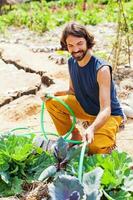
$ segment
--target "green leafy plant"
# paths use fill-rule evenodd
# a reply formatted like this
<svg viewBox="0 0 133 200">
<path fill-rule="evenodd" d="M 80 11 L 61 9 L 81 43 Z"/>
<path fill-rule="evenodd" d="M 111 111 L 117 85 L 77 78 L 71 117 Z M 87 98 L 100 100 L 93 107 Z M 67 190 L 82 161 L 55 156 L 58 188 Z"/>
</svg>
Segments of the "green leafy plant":
<svg viewBox="0 0 133 200">
<path fill-rule="evenodd" d="M 80 200 L 84 198 L 84 199 L 89 200 L 99 200 L 102 194 L 103 193 L 99 192 L 100 184 L 100 180 L 102 176 L 103 172 L 104 171 L 100 168 L 97 168 L 88 173 L 84 174 L 83 181 L 82 185 L 77 178 L 69 175 L 59 175 L 49 186 L 49 194 L 52 199 L 57 200 L 64 200 L 68 199 L 73 200 Z"/>
<path fill-rule="evenodd" d="M 130 157 L 124 152 L 120 153 L 116 151 L 109 155 L 96 155 L 89 157 L 88 156 L 84 158 L 83 172 L 84 172 L 83 178 L 83 182 L 81 184 L 75 176 L 79 175 L 78 174 L 78 163 L 79 161 L 77 156 L 79 153 L 76 148 L 69 149 L 67 144 L 63 138 L 59 138 L 55 144 L 53 149 L 55 150 L 53 152 L 56 159 L 56 164 L 50 166 L 43 171 L 39 178 L 40 181 L 42 181 L 52 177 L 52 183 L 48 186 L 49 190 L 49 194 L 52 199 L 58 200 L 73 199 L 100 200 L 104 195 L 108 199 L 112 200 L 117 198 L 118 199 L 124 198 L 127 200 L 132 198 L 132 194 L 133 190 L 132 185 L 132 181 L 133 174 L 130 168 L 132 161 Z M 74 185 L 72 188 L 71 184 Z"/>
<path fill-rule="evenodd" d="M 79 182 L 79 180 L 75 177 L 73 177 L 69 175 L 61 175 L 57 177 L 51 185 L 50 183 L 49 190 L 49 194 L 51 198 L 51 199 L 58 200 L 62 200 L 71 199 L 69 200 L 76 199 L 74 200 L 82 199 L 84 194 L 83 187 Z"/>
<path fill-rule="evenodd" d="M 133 164 L 132 160 L 127 153 L 123 152 L 121 152 L 113 151 L 112 154 L 106 155 L 94 155 L 89 157 L 85 157 L 84 160 L 83 169 L 84 173 L 86 173 L 96 168 L 97 167 L 101 167 L 104 171 L 103 175 L 101 179 L 101 186 L 103 189 L 105 197 L 117 199 L 121 198 L 121 196 L 127 200 L 131 198 L 132 198 L 133 192 L 132 184 L 133 182 L 133 172 L 130 168 Z M 68 172 L 76 176 L 77 176 L 78 170 L 78 160 L 72 163 L 70 163 L 68 169 L 67 167 Z M 118 196 L 117 197 L 117 198 L 114 197 Z"/>
<path fill-rule="evenodd" d="M 36 32 L 42 33 L 49 30 L 53 29 L 57 26 L 63 25 L 67 22 L 72 21 L 78 21 L 86 25 L 95 25 L 102 22 L 117 22 L 118 20 L 118 5 L 117 1 L 111 0 L 89 0 L 87 3 L 87 8 L 84 12 L 81 6 L 83 2 L 82 0 L 78 0 L 70 1 L 71 0 L 52 1 L 48 2 L 44 0 L 40 2 L 35 1 L 27 3 L 24 3 L 17 5 L 12 6 L 12 10 L 7 10 L 6 8 L 6 13 L 0 16 L 0 31 L 3 32 L 7 29 L 7 27 L 14 25 L 15 26 L 24 26 Z M 130 1 L 123 1 L 123 3 L 125 14 L 127 18 L 128 24 L 131 30 L 133 26 L 132 21 L 133 12 L 132 14 L 132 2 Z"/>
<path fill-rule="evenodd" d="M 45 167 L 46 169 L 54 160 L 53 156 L 49 153 L 44 151 L 40 148 L 35 146 L 33 143 L 33 137 L 28 138 L 23 136 L 15 136 L 12 135 L 1 138 L 0 143 L 0 195 L 1 197 L 6 196 L 22 193 L 23 189 L 23 184 L 27 182 L 31 182 L 32 180 L 36 180 Z"/>
<path fill-rule="evenodd" d="M 33 144 L 33 137 L 29 137 L 8 135 L 0 138 L 0 197 L 12 195 L 17 195 L 23 193 L 23 185 L 26 183 L 30 183 L 37 180 L 42 181 L 47 184 L 49 192 L 49 196 L 53 199 L 58 200 L 67 200 L 65 199 L 74 200 L 91 200 L 98 200 L 103 199 L 116 200 L 114 199 L 123 200 L 133 200 L 133 170 L 131 169 L 132 163 L 132 159 L 126 153 L 122 152 L 113 151 L 111 155 L 102 155 L 84 156 L 83 171 L 83 179 L 82 184 L 78 179 L 78 173 L 79 157 L 81 149 L 80 145 L 69 148 L 68 144 L 62 137 L 57 140 L 54 144 L 52 150 L 47 151 L 42 149 L 38 147 Z"/>
<path fill-rule="evenodd" d="M 78 147 L 69 148 L 67 141 L 66 143 L 65 141 L 61 136 L 55 143 L 53 147 L 53 153 L 56 160 L 56 161 L 55 165 L 52 165 L 45 169 L 41 174 L 38 180 L 41 181 L 45 180 L 47 178 L 54 176 L 55 174 L 63 169 L 65 169 L 66 165 L 69 161 L 73 159 L 78 155 L 79 155 L 80 151 L 81 151 L 81 147 L 76 148 Z"/>
</svg>

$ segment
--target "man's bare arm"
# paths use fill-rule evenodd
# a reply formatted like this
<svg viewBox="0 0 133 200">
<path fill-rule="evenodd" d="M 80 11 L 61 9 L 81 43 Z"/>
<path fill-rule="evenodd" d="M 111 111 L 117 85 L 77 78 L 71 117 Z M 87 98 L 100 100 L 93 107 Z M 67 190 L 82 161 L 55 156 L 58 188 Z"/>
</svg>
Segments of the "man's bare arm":
<svg viewBox="0 0 133 200">
<path fill-rule="evenodd" d="M 108 66 L 105 66 L 101 68 L 98 72 L 97 79 L 99 86 L 99 95 L 100 107 L 100 111 L 92 125 L 94 128 L 94 130 L 96 130 L 105 124 L 105 123 L 109 117 L 111 113 L 111 108 L 110 103 L 111 105 L 110 98 L 110 93 L 111 83 L 111 79 L 110 70 Z"/>
<path fill-rule="evenodd" d="M 111 108 L 110 103 L 111 105 L 110 99 L 110 95 L 111 79 L 110 70 L 108 66 L 104 66 L 99 70 L 97 75 L 97 79 L 99 86 L 99 95 L 100 107 L 100 111 L 97 116 L 93 123 L 86 129 L 85 134 L 83 138 L 84 142 L 85 141 L 91 142 L 93 140 L 95 131 L 103 126 L 110 116 L 111 112 Z"/>
</svg>

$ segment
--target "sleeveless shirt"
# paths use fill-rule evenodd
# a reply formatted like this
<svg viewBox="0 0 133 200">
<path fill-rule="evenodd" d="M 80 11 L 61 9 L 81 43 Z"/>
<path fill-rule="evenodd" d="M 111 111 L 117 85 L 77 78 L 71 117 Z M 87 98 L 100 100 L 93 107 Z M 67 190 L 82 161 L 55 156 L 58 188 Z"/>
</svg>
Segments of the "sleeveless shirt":
<svg viewBox="0 0 133 200">
<path fill-rule="evenodd" d="M 111 93 L 111 115 L 118 116 L 124 116 L 124 114 L 121 107 L 117 96 L 114 82 L 112 79 L 112 70 L 111 66 L 106 63 L 105 61 L 94 56 L 91 56 L 91 57 L 88 63 L 83 67 L 81 67 L 79 66 L 77 61 L 72 57 L 68 60 L 68 64 L 70 76 L 72 81 L 76 98 L 85 112 L 89 113 L 88 114 L 96 116 L 99 112 L 100 111 L 99 92 L 99 86 L 97 80 L 97 73 L 99 69 L 106 65 L 108 65 L 110 69 L 111 77 L 111 89 L 110 87 Z"/>
</svg>

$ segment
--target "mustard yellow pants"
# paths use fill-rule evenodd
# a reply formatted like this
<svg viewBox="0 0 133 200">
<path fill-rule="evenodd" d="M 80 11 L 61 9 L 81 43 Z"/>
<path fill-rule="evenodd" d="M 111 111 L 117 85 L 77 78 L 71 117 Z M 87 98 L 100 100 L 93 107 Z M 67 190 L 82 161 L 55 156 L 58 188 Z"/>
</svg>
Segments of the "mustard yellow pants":
<svg viewBox="0 0 133 200">
<path fill-rule="evenodd" d="M 96 131 L 94 135 L 94 139 L 90 145 L 89 143 L 89 153 L 91 154 L 102 153 L 100 154 L 108 153 L 109 149 L 110 148 L 114 146 L 115 146 L 116 140 L 116 133 L 117 133 L 119 129 L 119 125 L 120 125 L 122 121 L 122 117 L 120 116 L 110 116 L 110 117 L 104 125 Z M 59 135 L 63 136 L 71 127 L 72 124 L 69 111 L 59 102 L 53 99 L 48 99 L 46 102 L 46 107 L 52 119 L 59 134 Z M 59 98 L 69 105 L 74 112 L 77 119 L 78 118 L 87 121 L 88 121 L 90 125 L 95 120 L 96 116 L 93 116 L 86 113 L 80 105 L 74 95 L 67 95 L 58 97 Z"/>
</svg>

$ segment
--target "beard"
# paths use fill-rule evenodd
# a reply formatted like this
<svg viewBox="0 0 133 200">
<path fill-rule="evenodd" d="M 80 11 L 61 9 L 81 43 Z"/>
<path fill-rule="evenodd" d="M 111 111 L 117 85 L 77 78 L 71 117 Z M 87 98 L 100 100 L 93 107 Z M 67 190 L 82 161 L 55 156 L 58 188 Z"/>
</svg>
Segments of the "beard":
<svg viewBox="0 0 133 200">
<path fill-rule="evenodd" d="M 83 50 L 76 52 L 72 52 L 71 54 L 75 60 L 80 61 L 84 58 L 87 53 L 88 49 L 84 50 Z"/>
</svg>

